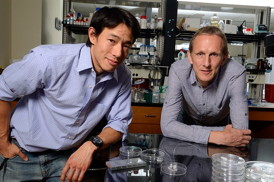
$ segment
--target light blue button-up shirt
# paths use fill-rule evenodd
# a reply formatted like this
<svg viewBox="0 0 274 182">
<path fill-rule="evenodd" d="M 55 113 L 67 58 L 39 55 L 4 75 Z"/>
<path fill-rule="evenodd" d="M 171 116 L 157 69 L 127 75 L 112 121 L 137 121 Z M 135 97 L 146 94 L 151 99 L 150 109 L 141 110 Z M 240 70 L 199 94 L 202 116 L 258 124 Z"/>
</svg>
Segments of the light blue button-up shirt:
<svg viewBox="0 0 274 182">
<path fill-rule="evenodd" d="M 97 77 L 93 67 L 90 52 L 90 48 L 82 44 L 64 44 L 62 45 L 45 45 L 39 46 L 33 49 L 20 61 L 8 66 L 0 76 L 0 100 L 11 101 L 22 96 L 12 116 L 10 125 L 11 129 L 11 136 L 17 139 L 21 147 L 29 151 L 34 152 L 43 151 L 48 149 L 59 150 L 63 150 L 80 145 L 87 136 L 104 116 L 106 116 L 108 123 L 106 127 L 110 127 L 122 133 L 126 136 L 128 126 L 132 119 L 131 106 L 131 75 L 129 69 L 123 64 L 118 67 L 113 73 L 104 73 Z"/>
</svg>

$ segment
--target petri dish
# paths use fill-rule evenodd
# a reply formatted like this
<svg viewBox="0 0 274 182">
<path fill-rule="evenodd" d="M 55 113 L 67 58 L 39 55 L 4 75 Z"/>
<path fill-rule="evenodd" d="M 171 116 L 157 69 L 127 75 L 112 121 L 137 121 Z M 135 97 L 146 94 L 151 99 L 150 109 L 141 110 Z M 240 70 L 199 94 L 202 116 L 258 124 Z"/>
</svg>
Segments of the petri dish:
<svg viewBox="0 0 274 182">
<path fill-rule="evenodd" d="M 246 162 L 246 179 L 248 179 L 254 181 L 266 181 L 264 182 L 274 181 L 274 163 L 267 162 L 261 161 L 248 161 L 250 162 Z"/>
<path fill-rule="evenodd" d="M 141 159 L 143 159 L 143 160 L 152 164 L 159 164 L 163 162 L 164 157 L 165 153 L 157 148 L 153 148 L 151 149 L 143 150 L 141 154 Z"/>
<path fill-rule="evenodd" d="M 181 176 L 186 174 L 187 169 L 186 165 L 182 164 L 183 163 L 173 162 L 166 162 L 168 163 L 163 163 L 161 166 L 161 171 L 164 175 L 165 174 L 173 176 Z"/>
<path fill-rule="evenodd" d="M 211 182 L 244 182 L 245 180 L 245 176 L 244 176 L 241 178 L 235 179 L 232 177 L 223 177 L 212 175 L 211 180 Z"/>
<path fill-rule="evenodd" d="M 244 178 L 245 180 L 245 173 L 241 174 L 236 174 L 222 173 L 214 171 L 212 171 L 212 177 L 215 177 L 213 178 L 218 179 L 222 181 L 223 180 L 239 181 L 243 181 Z"/>
<path fill-rule="evenodd" d="M 131 158 L 140 156 L 140 155 L 142 151 L 143 150 L 139 147 L 133 146 L 124 146 L 120 147 L 120 155 L 122 155 L 122 156 Z"/>
<path fill-rule="evenodd" d="M 218 165 L 219 163 L 219 165 L 227 167 L 228 166 L 237 166 L 244 167 L 245 165 L 245 160 L 243 158 L 233 154 L 221 153 L 216 153 L 218 154 L 213 154 L 212 157 L 212 164 L 214 165 Z"/>
<path fill-rule="evenodd" d="M 237 173 L 241 173 L 245 171 L 245 163 L 244 163 L 240 165 L 236 165 L 228 164 L 220 162 L 213 162 L 212 165 L 212 169 L 214 169 L 221 172 L 226 172 L 235 173 L 233 174 Z"/>
<path fill-rule="evenodd" d="M 230 175 L 244 175 L 245 173 L 245 167 L 241 168 L 237 168 L 237 167 L 231 169 L 218 166 L 212 166 L 212 172 L 225 174 Z"/>
</svg>

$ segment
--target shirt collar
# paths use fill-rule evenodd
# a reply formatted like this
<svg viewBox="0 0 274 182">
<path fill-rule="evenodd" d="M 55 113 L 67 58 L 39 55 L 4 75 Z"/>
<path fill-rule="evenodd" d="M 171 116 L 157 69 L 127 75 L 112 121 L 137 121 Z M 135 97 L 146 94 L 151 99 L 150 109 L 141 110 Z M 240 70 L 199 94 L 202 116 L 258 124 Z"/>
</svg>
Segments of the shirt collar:
<svg viewBox="0 0 274 182">
<path fill-rule="evenodd" d="M 77 67 L 77 71 L 80 72 L 87 69 L 94 69 L 93 67 L 92 58 L 90 52 L 90 47 L 84 45 L 81 50 L 80 53 L 79 62 Z M 99 80 L 103 81 L 105 80 L 109 80 L 113 78 L 118 82 L 118 75 L 117 70 L 116 68 L 114 72 L 107 73 L 109 72 L 107 72 L 103 73 L 100 77 Z"/>
<path fill-rule="evenodd" d="M 190 75 L 190 81 L 192 85 L 196 85 L 194 84 L 200 85 L 200 84 L 197 79 L 196 76 L 195 72 L 192 67 Z M 217 81 L 220 75 L 221 70 L 222 66 L 221 66 L 217 74 L 214 78 L 213 83 L 212 83 L 206 88 L 212 87 L 216 87 L 218 86 Z"/>
<path fill-rule="evenodd" d="M 190 81 L 192 85 L 197 84 L 198 84 L 198 82 L 194 71 L 192 65 L 191 67 L 190 80 Z"/>
<path fill-rule="evenodd" d="M 97 76 L 98 81 L 101 82 L 108 80 L 110 80 L 114 78 L 118 83 L 118 78 L 117 69 L 113 72 L 105 72 L 100 75 Z"/>
<path fill-rule="evenodd" d="M 92 61 L 90 51 L 90 47 L 89 47 L 85 45 L 81 48 L 79 58 L 79 60 L 77 68 L 77 71 L 80 72 L 87 69 L 93 69 Z"/>
</svg>

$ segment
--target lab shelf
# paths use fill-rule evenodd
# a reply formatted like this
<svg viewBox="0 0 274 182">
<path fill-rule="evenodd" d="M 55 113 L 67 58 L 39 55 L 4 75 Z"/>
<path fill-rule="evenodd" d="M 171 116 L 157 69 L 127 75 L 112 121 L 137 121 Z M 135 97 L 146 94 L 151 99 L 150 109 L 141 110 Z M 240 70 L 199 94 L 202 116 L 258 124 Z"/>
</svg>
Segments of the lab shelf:
<svg viewBox="0 0 274 182">
<path fill-rule="evenodd" d="M 246 35 L 244 34 L 226 34 L 227 40 L 230 43 L 237 42 L 248 43 L 255 42 L 259 42 L 263 40 L 265 36 L 265 34 Z M 180 31 L 176 36 L 176 40 L 190 41 L 195 32 L 193 31 Z"/>
</svg>

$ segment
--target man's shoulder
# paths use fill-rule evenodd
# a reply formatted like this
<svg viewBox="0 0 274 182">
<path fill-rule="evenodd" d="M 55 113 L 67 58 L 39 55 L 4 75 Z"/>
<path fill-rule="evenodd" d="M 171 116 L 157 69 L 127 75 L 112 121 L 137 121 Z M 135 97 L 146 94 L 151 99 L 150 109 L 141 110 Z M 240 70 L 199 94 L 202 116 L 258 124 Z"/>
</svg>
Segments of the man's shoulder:
<svg viewBox="0 0 274 182">
<path fill-rule="evenodd" d="M 185 59 L 178 61 L 174 61 L 176 62 L 172 63 L 172 67 L 175 69 L 177 69 L 181 70 L 183 70 L 181 69 L 186 70 L 191 68 L 191 64 L 189 62 L 187 58 L 183 58 Z"/>
<path fill-rule="evenodd" d="M 81 50 L 84 45 L 85 47 L 85 44 L 48 44 L 44 45 L 40 45 L 32 49 L 30 52 L 35 52 L 39 54 L 54 55 L 71 54 L 78 54 L 77 52 Z"/>
<path fill-rule="evenodd" d="M 180 72 L 180 74 L 187 73 L 189 73 L 191 71 L 192 67 L 187 58 L 184 59 L 179 61 L 174 62 L 171 66 L 173 71 L 174 70 L 176 72 Z"/>
<path fill-rule="evenodd" d="M 233 74 L 241 74 L 245 71 L 245 67 L 241 64 L 235 60 L 233 59 L 228 59 L 226 63 L 223 65 L 223 69 L 226 73 Z"/>
</svg>

